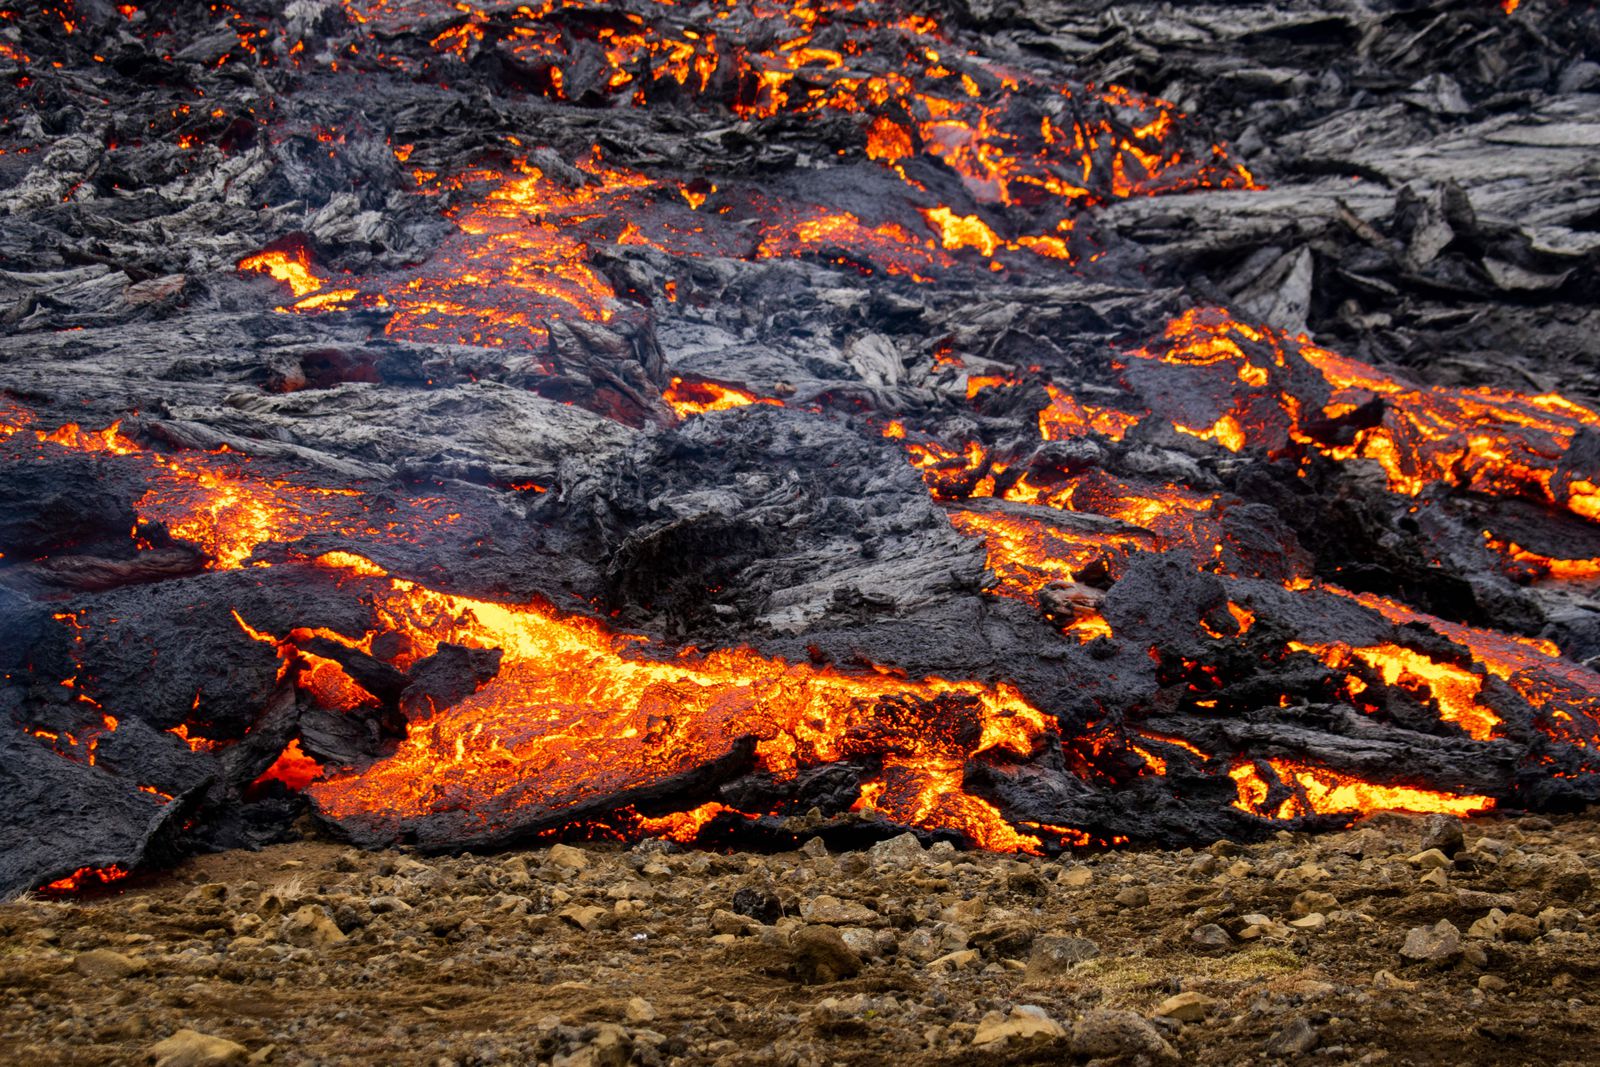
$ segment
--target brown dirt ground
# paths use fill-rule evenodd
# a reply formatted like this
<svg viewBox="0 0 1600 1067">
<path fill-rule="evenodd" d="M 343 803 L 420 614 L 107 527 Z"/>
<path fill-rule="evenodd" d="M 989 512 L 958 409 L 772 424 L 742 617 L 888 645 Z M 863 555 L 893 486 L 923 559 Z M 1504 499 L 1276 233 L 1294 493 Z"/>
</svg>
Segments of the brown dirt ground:
<svg viewBox="0 0 1600 1067">
<path fill-rule="evenodd" d="M 1137 1062 L 1596 1063 L 1600 1023 L 1599 818 L 1592 814 L 1547 819 L 1499 817 L 1468 823 L 1464 848 L 1434 875 L 1422 851 L 1423 820 L 1386 816 L 1341 833 L 1181 852 L 1127 851 L 1051 860 L 911 848 L 905 840 L 861 854 L 711 854 L 649 844 L 457 857 L 358 852 L 324 841 L 194 858 L 175 870 L 72 901 L 25 898 L 0 906 L 0 1062 L 19 1064 L 144 1064 L 151 1047 L 183 1027 L 239 1043 L 235 1058 L 280 1064 L 784 1064 Z M 1460 931 L 1459 947 L 1434 962 L 1402 956 L 1409 931 L 1443 921 Z M 979 1044 L 1016 1005 L 1035 1005 L 1047 1019 L 1034 1035 Z M 1180 990 L 1202 993 L 1204 1018 L 1180 1024 L 1156 1009 Z M 831 925 L 819 949 L 796 948 L 795 929 Z M 1207 948 L 1192 935 L 1209 923 L 1224 929 L 1228 943 Z"/>
</svg>

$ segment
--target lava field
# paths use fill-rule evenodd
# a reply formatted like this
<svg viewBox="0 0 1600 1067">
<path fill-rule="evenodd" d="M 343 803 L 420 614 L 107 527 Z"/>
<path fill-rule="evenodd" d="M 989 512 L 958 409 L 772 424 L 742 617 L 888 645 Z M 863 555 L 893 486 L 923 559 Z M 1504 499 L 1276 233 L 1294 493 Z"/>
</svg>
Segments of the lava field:
<svg viewBox="0 0 1600 1067">
<path fill-rule="evenodd" d="M 1343 828 L 1369 812 L 1573 811 L 1600 798 L 1600 20 L 1593 2 L 1362 0 L 1189 4 L 975 0 L 547 0 L 525 4 L 412 0 L 0 3 L 0 892 L 71 893 L 199 852 L 293 840 L 312 826 L 357 844 L 455 852 L 560 840 L 663 837 L 707 847 L 786 848 L 813 834 L 846 848 L 902 834 L 1026 853 L 1259 839 L 1278 830 Z"/>
</svg>

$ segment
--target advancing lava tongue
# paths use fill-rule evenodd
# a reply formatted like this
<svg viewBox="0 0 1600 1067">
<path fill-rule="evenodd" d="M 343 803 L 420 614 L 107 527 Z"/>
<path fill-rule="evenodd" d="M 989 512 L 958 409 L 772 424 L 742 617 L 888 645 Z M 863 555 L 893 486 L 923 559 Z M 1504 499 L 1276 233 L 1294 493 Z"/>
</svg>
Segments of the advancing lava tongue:
<svg viewBox="0 0 1600 1067">
<path fill-rule="evenodd" d="M 883 816 L 908 825 L 956 831 L 974 843 L 998 849 L 1038 848 L 1038 839 L 1015 832 L 989 803 L 960 794 L 960 768 L 966 760 L 1000 750 L 1026 759 L 1048 729 L 1045 717 L 1010 687 L 928 679 L 913 682 L 889 674 L 845 673 L 764 657 L 742 649 L 650 659 L 640 637 L 612 634 L 598 624 L 535 605 L 506 605 L 445 594 L 393 579 L 375 601 L 387 630 L 405 635 L 418 655 L 431 655 L 442 642 L 502 650 L 499 674 L 475 694 L 413 722 L 396 753 L 360 774 L 335 775 L 311 786 L 310 794 L 325 814 L 373 833 L 410 831 L 427 841 L 491 834 L 512 821 L 526 830 L 608 813 L 621 795 L 644 790 L 730 756 L 743 738 L 753 739 L 756 763 L 780 778 L 836 760 L 883 760 L 887 788 L 877 798 Z"/>
</svg>

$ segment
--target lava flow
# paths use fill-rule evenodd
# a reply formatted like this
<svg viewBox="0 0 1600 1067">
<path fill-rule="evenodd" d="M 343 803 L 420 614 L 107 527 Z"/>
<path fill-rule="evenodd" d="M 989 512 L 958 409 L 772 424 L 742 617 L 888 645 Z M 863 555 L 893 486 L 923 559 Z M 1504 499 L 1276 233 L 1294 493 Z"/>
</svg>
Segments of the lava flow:
<svg viewBox="0 0 1600 1067">
<path fill-rule="evenodd" d="M 337 820 L 399 825 L 446 813 L 493 825 L 493 812 L 534 805 L 556 823 L 565 809 L 592 810 L 596 802 L 651 787 L 731 754 L 742 738 L 754 739 L 756 766 L 782 780 L 823 764 L 859 759 L 882 769 L 867 774 L 862 788 L 877 786 L 877 811 L 893 821 L 932 830 L 951 830 L 986 848 L 1036 850 L 1040 841 L 1015 831 L 993 806 L 958 789 L 962 764 L 995 752 L 1027 758 L 1048 728 L 1046 718 L 1010 687 L 929 679 L 914 682 L 888 673 L 847 674 L 761 656 L 743 648 L 654 659 L 643 637 L 613 634 L 599 624 L 562 615 L 543 605 L 509 605 L 450 595 L 379 574 L 365 561 L 323 557 L 321 562 L 355 576 L 384 578 L 373 598 L 385 632 L 402 634 L 416 656 L 432 655 L 443 642 L 498 651 L 503 655 L 495 678 L 460 702 L 413 722 L 397 752 L 361 773 L 330 776 L 309 789 L 320 810 Z"/>
<path fill-rule="evenodd" d="M 476 202 L 450 211 L 459 232 L 413 277 L 334 281 L 319 274 L 301 248 L 267 249 L 240 260 L 239 269 L 264 271 L 289 285 L 297 299 L 286 308 L 306 313 L 363 307 L 392 310 L 388 331 L 394 336 L 496 347 L 539 347 L 548 321 L 573 316 L 608 322 L 621 308 L 615 286 L 591 261 L 597 248 L 637 245 L 677 256 L 809 257 L 837 268 L 930 281 L 963 261 L 998 273 L 1036 259 L 1074 261 L 1080 212 L 1114 200 L 1208 188 L 1257 188 L 1248 170 L 1200 134 L 1174 104 L 1117 86 L 1053 85 L 984 59 L 923 13 L 907 13 L 899 3 L 834 0 L 696 11 L 692 28 L 677 7 L 573 19 L 589 3 L 526 5 L 497 13 L 460 3 L 450 24 L 430 39 L 434 55 L 416 58 L 355 49 L 358 64 L 444 71 L 487 50 L 503 48 L 533 74 L 525 86 L 557 101 L 665 107 L 688 99 L 751 120 L 849 118 L 858 142 L 840 154 L 894 174 L 896 193 L 878 198 L 880 217 L 705 183 L 653 177 L 601 162 L 601 152 L 555 168 L 528 155 L 522 138 L 508 137 L 509 162 L 435 171 L 409 164 L 421 190 L 470 195 Z M 396 34 L 437 11 L 437 5 L 350 2 L 345 6 L 369 31 Z M 929 190 L 929 175 L 912 163 L 959 177 L 964 203 L 941 203 Z M 1007 227 L 1001 213 L 1017 207 L 1039 220 L 1031 233 Z M 661 290 L 634 298 L 675 300 L 679 279 L 667 279 Z M 414 159 L 415 144 L 394 148 L 402 164 Z"/>
<path fill-rule="evenodd" d="M 0 890 L 108 883 L 159 855 L 285 839 L 308 813 L 352 842 L 458 851 L 574 835 L 791 846 L 814 832 L 852 843 L 908 830 L 997 851 L 1190 844 L 1347 824 L 1372 811 L 1557 810 L 1600 799 L 1600 622 L 1600 412 L 1573 396 L 1430 385 L 1421 357 L 1417 381 L 1316 344 L 1352 309 L 1413 329 L 1439 292 L 1514 286 L 1518 313 L 1581 293 L 1582 217 L 1519 235 L 1473 216 L 1471 190 L 1371 181 L 1384 167 L 1352 158 L 1351 216 L 1272 268 L 1299 271 L 1261 319 L 1305 324 L 1305 336 L 1194 305 L 1198 256 L 1226 249 L 1203 290 L 1266 306 L 1240 279 L 1266 262 L 1225 216 L 1241 203 L 1274 218 L 1328 128 L 1285 151 L 1276 66 L 1200 84 L 1126 52 L 1120 12 L 1036 15 L 880 0 L 545 0 L 524 4 L 394 0 L 213 8 L 202 38 L 177 8 L 60 3 L 46 30 L 5 10 L 0 57 L 20 117 L 0 130 L 5 380 L 0 423 L 0 716 L 20 859 L 0 855 Z M 1528 79 L 1581 78 L 1582 64 L 1540 56 L 1487 90 L 1442 76 L 1357 79 L 1418 125 L 1487 127 L 1561 155 L 1576 123 L 1465 116 L 1535 97 Z M 1539 31 L 1489 9 L 1461 39 L 1493 43 L 1485 72 Z M 1239 138 L 1272 174 L 1273 194 L 1209 124 L 1261 113 Z M 1293 27 L 1251 32 L 1264 56 L 1309 46 Z M 1410 9 L 1362 16 L 1380 37 L 1403 22 L 1434 38 Z M 1317 163 L 1320 199 L 1346 162 L 1344 149 Z M 1332 75 L 1294 97 L 1337 99 Z"/>
</svg>

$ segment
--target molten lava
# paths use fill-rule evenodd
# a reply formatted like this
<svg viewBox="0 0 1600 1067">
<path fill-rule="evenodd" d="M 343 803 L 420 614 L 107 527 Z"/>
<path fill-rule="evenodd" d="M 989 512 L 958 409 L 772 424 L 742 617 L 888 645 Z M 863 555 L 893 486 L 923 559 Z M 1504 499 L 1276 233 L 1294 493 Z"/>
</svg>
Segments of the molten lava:
<svg viewBox="0 0 1600 1067">
<path fill-rule="evenodd" d="M 663 392 L 662 398 L 682 418 L 714 411 L 723 411 L 756 404 L 783 406 L 780 400 L 762 397 L 738 388 L 706 380 L 688 381 L 680 377 L 674 377 L 668 389 Z"/>
<path fill-rule="evenodd" d="M 1455 794 L 1407 786 L 1379 785 L 1300 761 L 1275 759 L 1255 762 L 1240 761 L 1229 772 L 1240 790 L 1235 806 L 1241 810 L 1275 820 L 1288 820 L 1317 815 L 1342 815 L 1354 817 L 1364 813 L 1386 810 L 1465 816 L 1493 809 L 1494 799 L 1484 796 Z M 1276 780 L 1277 794 L 1289 793 L 1279 801 L 1273 796 L 1274 784 L 1262 775 L 1261 766 L 1265 766 Z"/>
<path fill-rule="evenodd" d="M 848 674 L 732 649 L 701 654 L 653 655 L 642 637 L 614 634 L 596 622 L 562 614 L 544 604 L 504 604 L 451 595 L 390 577 L 375 584 L 371 595 L 385 630 L 403 634 L 416 655 L 430 655 L 443 642 L 502 651 L 499 675 L 472 696 L 413 724 L 395 754 L 360 773 L 332 774 L 308 788 L 313 799 L 329 817 L 401 824 L 437 813 L 482 808 L 489 799 L 557 809 L 663 780 L 730 752 L 738 738 L 753 738 L 758 766 L 781 779 L 816 765 L 851 759 L 881 762 L 879 812 L 904 825 L 957 831 L 974 843 L 995 848 L 1038 847 L 1038 840 L 1023 841 L 987 802 L 958 791 L 962 763 L 998 751 L 1027 757 L 1050 728 L 1045 717 L 1012 688 L 930 678 L 914 682 L 886 674 Z M 345 560 L 322 558 L 323 565 L 343 570 Z M 370 563 L 351 576 L 370 576 Z"/>
</svg>

